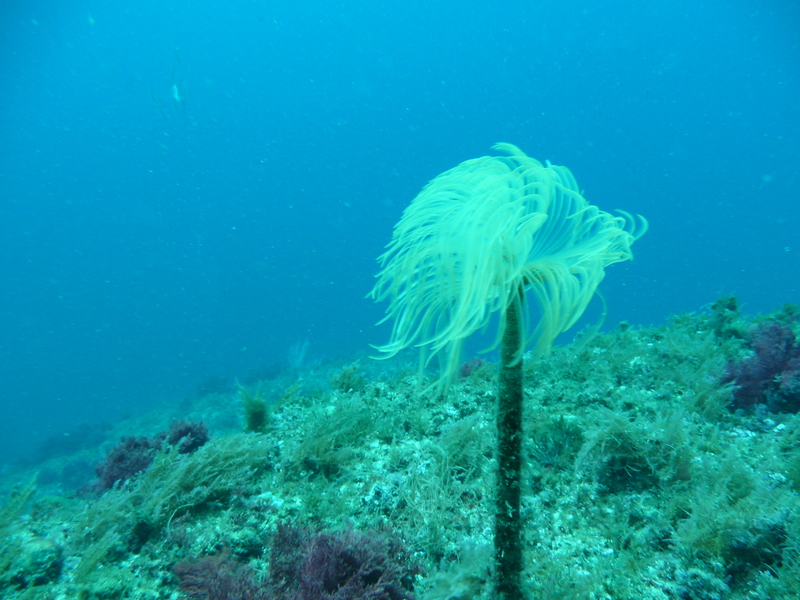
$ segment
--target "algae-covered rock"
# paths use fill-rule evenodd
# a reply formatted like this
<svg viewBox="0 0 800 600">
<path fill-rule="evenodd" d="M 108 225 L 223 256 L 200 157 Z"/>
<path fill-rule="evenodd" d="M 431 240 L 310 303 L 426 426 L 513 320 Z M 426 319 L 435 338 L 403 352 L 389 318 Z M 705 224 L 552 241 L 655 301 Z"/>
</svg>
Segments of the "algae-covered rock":
<svg viewBox="0 0 800 600">
<path fill-rule="evenodd" d="M 12 585 L 19 588 L 42 585 L 55 582 L 60 576 L 63 565 L 63 553 L 62 548 L 49 538 L 43 537 L 34 537 L 23 542 L 18 548 L 19 552 L 10 564 L 7 575 Z"/>
</svg>

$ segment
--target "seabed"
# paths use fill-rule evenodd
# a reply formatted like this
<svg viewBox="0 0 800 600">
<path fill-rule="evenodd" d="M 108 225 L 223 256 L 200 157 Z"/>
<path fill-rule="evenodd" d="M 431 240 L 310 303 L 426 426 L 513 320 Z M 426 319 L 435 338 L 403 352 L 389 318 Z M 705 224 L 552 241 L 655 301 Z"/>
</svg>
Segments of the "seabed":
<svg viewBox="0 0 800 600">
<path fill-rule="evenodd" d="M 91 443 L 60 449 L 53 447 L 34 464 L 18 465 L 0 481 L 0 596 L 6 599 L 335 598 L 459 600 L 492 598 L 495 363 L 469 360 L 444 396 L 423 392 L 415 357 L 409 353 L 387 362 L 364 358 L 277 373 L 266 379 L 181 400 L 114 426 Z M 706 314 L 675 316 L 666 326 L 644 329 L 624 324 L 607 333 L 585 336 L 525 365 L 526 426 L 523 495 L 525 587 L 531 599 L 795 599 L 800 597 L 800 350 L 800 310 L 792 305 L 755 318 L 740 315 L 732 298 L 719 300 Z M 154 451 L 147 467 L 107 489 L 94 482 L 95 468 L 125 436 L 154 436 L 178 419 L 206 425 L 211 439 L 190 453 L 166 443 Z M 245 396 L 268 407 L 257 428 L 242 406 Z M 763 349 L 769 327 L 793 336 L 780 347 Z M 324 581 L 315 581 L 325 569 L 339 573 Z M 766 363 L 783 359 L 782 371 Z"/>
</svg>

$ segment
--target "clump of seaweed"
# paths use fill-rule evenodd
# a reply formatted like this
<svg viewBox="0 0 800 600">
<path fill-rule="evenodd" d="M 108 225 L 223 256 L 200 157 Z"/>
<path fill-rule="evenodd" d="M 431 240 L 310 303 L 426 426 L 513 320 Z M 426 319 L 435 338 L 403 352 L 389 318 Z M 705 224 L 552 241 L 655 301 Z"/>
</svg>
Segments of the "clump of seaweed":
<svg viewBox="0 0 800 600">
<path fill-rule="evenodd" d="M 462 379 L 469 377 L 487 363 L 485 359 L 479 358 L 474 358 L 468 361 L 462 362 L 458 370 L 458 378 Z"/>
<path fill-rule="evenodd" d="M 180 586 L 188 598 L 207 600 L 412 600 L 412 575 L 414 570 L 408 563 L 407 553 L 400 543 L 392 538 L 373 531 L 359 532 L 353 530 L 313 533 L 303 528 L 280 524 L 273 538 L 271 549 L 271 567 L 268 577 L 260 578 L 252 568 L 231 558 L 230 550 L 226 549 L 214 555 L 176 564 L 173 569 L 180 581 Z"/>
<path fill-rule="evenodd" d="M 261 433 L 265 433 L 270 425 L 270 417 L 267 403 L 260 384 L 256 388 L 255 392 L 251 393 L 242 384 L 237 384 L 239 393 L 244 410 L 245 421 L 244 428 L 244 432 Z"/>
<path fill-rule="evenodd" d="M 104 460 L 97 465 L 96 472 L 98 478 L 97 487 L 100 491 L 111 489 L 116 485 L 121 485 L 148 467 L 151 463 L 160 446 L 159 442 L 145 436 L 129 436 L 121 440 L 107 455 Z"/>
<path fill-rule="evenodd" d="M 745 335 L 745 328 L 738 304 L 738 299 L 734 296 L 730 295 L 721 297 L 711 305 L 711 313 L 709 317 L 709 322 L 716 336 L 721 339 L 736 338 L 743 338 Z"/>
<path fill-rule="evenodd" d="M 139 547 L 145 542 L 159 535 L 179 513 L 205 506 L 212 502 L 230 499 L 242 483 L 272 467 L 271 446 L 262 443 L 258 436 L 240 434 L 214 440 L 192 453 L 182 454 L 179 446 L 166 446 L 160 449 L 151 465 L 129 484 L 123 487 L 117 486 L 107 491 L 94 503 L 89 505 L 76 524 L 86 541 L 98 543 L 107 533 L 117 531 L 127 540 L 129 546 Z M 137 543 L 131 545 L 131 538 L 137 538 Z"/>
<path fill-rule="evenodd" d="M 367 382 L 362 373 L 362 366 L 357 362 L 347 365 L 340 371 L 332 376 L 330 381 L 332 389 L 345 393 L 354 392 L 352 391 L 361 392 L 367 387 Z"/>
<path fill-rule="evenodd" d="M 320 533 L 313 535 L 306 541 L 302 558 L 297 571 L 297 590 L 284 598 L 288 600 L 412 600 L 412 572 L 406 561 L 406 552 L 396 540 L 375 532 L 358 532 L 353 530 L 335 533 Z"/>
<path fill-rule="evenodd" d="M 97 481 L 95 488 L 100 492 L 111 489 L 116 485 L 121 485 L 149 467 L 164 445 L 172 447 L 177 445 L 179 454 L 188 454 L 202 446 L 210 439 L 206 426 L 202 423 L 180 420 L 172 423 L 169 429 L 151 438 L 144 436 L 123 438 L 96 467 Z"/>
<path fill-rule="evenodd" d="M 252 568 L 231 558 L 231 549 L 225 548 L 221 552 L 192 561 L 182 561 L 173 566 L 173 571 L 180 581 L 180 587 L 188 599 L 205 600 L 265 600 L 269 598 L 266 588 L 262 587 L 261 583 Z"/>
<path fill-rule="evenodd" d="M 204 423 L 184 420 L 183 419 L 172 422 L 167 432 L 158 433 L 155 439 L 170 446 L 179 445 L 179 454 L 188 454 L 198 449 L 208 442 L 210 438 L 207 427 Z"/>
<path fill-rule="evenodd" d="M 733 394 L 733 408 L 751 409 L 759 405 L 764 405 L 772 412 L 798 412 L 800 408 L 800 345 L 792 328 L 787 324 L 772 320 L 757 325 L 750 336 L 749 344 L 753 351 L 752 355 L 742 360 L 729 363 L 722 383 L 732 382 L 737 386 Z"/>
</svg>

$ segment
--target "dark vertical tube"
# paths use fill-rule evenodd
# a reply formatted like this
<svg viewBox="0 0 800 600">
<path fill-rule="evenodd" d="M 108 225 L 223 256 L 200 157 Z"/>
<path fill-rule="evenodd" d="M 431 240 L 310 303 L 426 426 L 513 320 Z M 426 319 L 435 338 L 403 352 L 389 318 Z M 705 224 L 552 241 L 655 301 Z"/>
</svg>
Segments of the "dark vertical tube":
<svg viewBox="0 0 800 600">
<path fill-rule="evenodd" d="M 501 344 L 497 418 L 498 436 L 498 479 L 496 501 L 495 546 L 496 579 L 495 584 L 497 600 L 522 600 L 522 552 L 520 511 L 523 387 L 523 375 L 521 319 L 521 289 L 505 311 Z"/>
</svg>

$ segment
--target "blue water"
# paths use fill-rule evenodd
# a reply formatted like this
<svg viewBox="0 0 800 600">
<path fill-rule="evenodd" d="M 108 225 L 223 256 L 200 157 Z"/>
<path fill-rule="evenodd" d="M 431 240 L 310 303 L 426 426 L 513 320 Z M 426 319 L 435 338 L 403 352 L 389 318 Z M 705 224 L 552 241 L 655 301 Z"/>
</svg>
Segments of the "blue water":
<svg viewBox="0 0 800 600">
<path fill-rule="evenodd" d="M 800 4 L 769 0 L 490 2 L 454 1 L 185 1 L 6 0 L 0 21 L 0 454 L 5 460 L 23 454 L 45 437 L 191 394 L 207 377 L 242 377 L 249 369 L 286 360 L 291 346 L 308 339 L 308 360 L 359 352 L 388 339 L 388 329 L 374 327 L 384 310 L 365 298 L 377 269 L 375 262 L 403 209 L 429 179 L 464 160 L 487 154 L 495 141 L 513 142 L 531 156 L 571 168 L 588 200 L 606 210 L 621 208 L 648 217 L 651 231 L 634 246 L 636 261 L 610 266 L 602 289 L 609 306 L 608 323 L 661 324 L 673 313 L 701 310 L 722 294 L 735 293 L 748 313 L 768 311 L 786 302 L 800 302 L 800 102 Z"/>
</svg>

